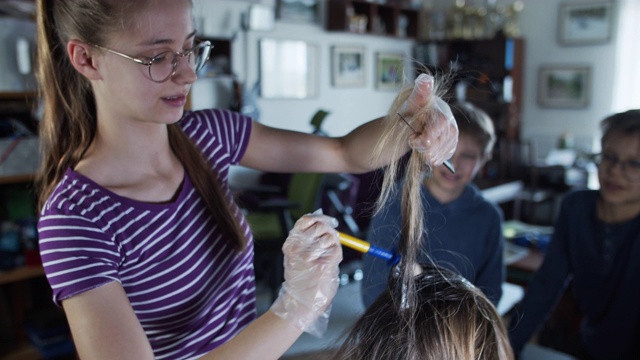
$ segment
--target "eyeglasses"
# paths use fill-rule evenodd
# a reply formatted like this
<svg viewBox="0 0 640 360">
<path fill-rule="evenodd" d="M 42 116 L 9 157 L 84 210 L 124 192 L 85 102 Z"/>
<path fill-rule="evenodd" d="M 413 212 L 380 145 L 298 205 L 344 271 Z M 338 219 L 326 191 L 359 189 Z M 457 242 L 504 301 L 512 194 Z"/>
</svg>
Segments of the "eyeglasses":
<svg viewBox="0 0 640 360">
<path fill-rule="evenodd" d="M 159 83 L 165 82 L 175 75 L 177 67 L 181 58 L 186 57 L 189 65 L 196 73 L 204 66 L 208 59 L 213 45 L 208 41 L 204 41 L 183 52 L 165 51 L 151 58 L 140 59 L 94 44 L 90 44 L 91 46 L 102 49 L 148 67 L 149 76 L 152 81 Z"/>
<path fill-rule="evenodd" d="M 594 157 L 594 161 L 599 167 L 604 168 L 610 170 L 615 166 L 619 164 L 624 175 L 629 181 L 640 181 L 640 160 L 633 160 L 621 161 L 617 156 L 609 154 L 596 154 Z"/>
</svg>

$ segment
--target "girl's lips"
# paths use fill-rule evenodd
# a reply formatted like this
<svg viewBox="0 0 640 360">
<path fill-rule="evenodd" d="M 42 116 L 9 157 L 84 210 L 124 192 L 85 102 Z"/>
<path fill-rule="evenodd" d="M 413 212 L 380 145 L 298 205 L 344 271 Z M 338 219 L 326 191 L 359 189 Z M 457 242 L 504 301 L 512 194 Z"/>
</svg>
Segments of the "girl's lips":
<svg viewBox="0 0 640 360">
<path fill-rule="evenodd" d="M 186 105 L 187 97 L 184 95 L 176 95 L 178 96 L 174 96 L 166 97 L 162 98 L 162 101 L 172 106 L 179 107 Z"/>
</svg>

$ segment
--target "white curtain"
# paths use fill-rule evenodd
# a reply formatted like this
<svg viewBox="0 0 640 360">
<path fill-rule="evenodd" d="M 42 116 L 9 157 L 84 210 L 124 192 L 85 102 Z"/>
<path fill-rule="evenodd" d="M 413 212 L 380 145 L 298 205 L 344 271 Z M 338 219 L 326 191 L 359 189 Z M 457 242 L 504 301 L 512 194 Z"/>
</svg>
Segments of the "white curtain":
<svg viewBox="0 0 640 360">
<path fill-rule="evenodd" d="M 631 109 L 640 109 L 640 8 L 640 1 L 636 0 L 618 0 L 616 4 L 620 7 L 617 12 L 618 16 L 617 27 L 614 31 L 614 36 L 617 36 L 616 54 L 612 54 L 612 59 L 616 59 L 615 63 L 611 64 L 615 69 L 614 96 L 612 104 L 613 107 L 612 112 L 619 112 Z"/>
</svg>

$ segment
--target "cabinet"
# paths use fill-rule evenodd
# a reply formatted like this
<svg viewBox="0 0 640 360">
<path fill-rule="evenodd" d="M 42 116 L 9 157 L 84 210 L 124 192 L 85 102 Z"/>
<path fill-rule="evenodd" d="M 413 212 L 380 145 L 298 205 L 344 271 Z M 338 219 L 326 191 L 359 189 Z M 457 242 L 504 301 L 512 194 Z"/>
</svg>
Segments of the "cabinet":
<svg viewBox="0 0 640 360">
<path fill-rule="evenodd" d="M 485 166 L 484 173 L 479 175 L 479 181 L 497 183 L 519 178 L 522 170 L 520 166 L 520 131 L 522 107 L 522 92 L 525 40 L 521 38 L 508 38 L 499 33 L 494 39 L 472 40 L 449 40 L 422 42 L 416 43 L 414 56 L 419 63 L 425 65 L 427 70 L 440 74 L 449 74 L 450 86 L 447 98 L 454 99 L 463 96 L 466 100 L 485 110 L 494 121 L 497 138 L 493 159 Z"/>
<path fill-rule="evenodd" d="M 326 29 L 329 31 L 339 31 L 398 37 L 417 38 L 419 27 L 419 11 L 402 5 L 401 1 L 385 4 L 380 4 L 368 1 L 344 0 L 329 0 L 327 6 Z"/>
</svg>

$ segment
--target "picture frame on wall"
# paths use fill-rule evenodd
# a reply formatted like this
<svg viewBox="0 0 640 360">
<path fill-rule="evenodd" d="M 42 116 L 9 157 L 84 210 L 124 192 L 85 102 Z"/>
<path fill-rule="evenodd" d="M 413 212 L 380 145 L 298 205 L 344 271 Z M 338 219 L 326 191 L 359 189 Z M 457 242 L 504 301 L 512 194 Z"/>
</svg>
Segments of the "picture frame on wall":
<svg viewBox="0 0 640 360">
<path fill-rule="evenodd" d="M 403 82 L 404 62 L 404 55 L 399 53 L 388 53 L 380 52 L 376 54 L 376 70 L 375 74 L 376 84 L 376 88 L 380 90 L 396 90 L 400 88 Z"/>
<path fill-rule="evenodd" d="M 365 48 L 361 46 L 333 46 L 331 51 L 332 55 L 332 85 L 335 87 L 361 87 L 365 85 Z"/>
<path fill-rule="evenodd" d="M 571 46 L 574 45 L 590 45 L 607 43 L 611 39 L 613 3 L 609 1 L 605 2 L 591 3 L 564 3 L 560 5 L 558 29 L 558 40 L 561 45 Z"/>
<path fill-rule="evenodd" d="M 591 82 L 591 70 L 590 66 L 584 65 L 546 65 L 541 67 L 539 71 L 538 100 L 540 106 L 548 108 L 584 108 L 588 106 L 590 100 Z"/>
</svg>

